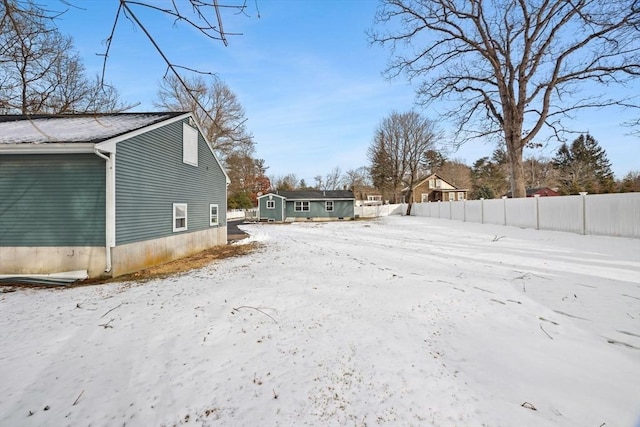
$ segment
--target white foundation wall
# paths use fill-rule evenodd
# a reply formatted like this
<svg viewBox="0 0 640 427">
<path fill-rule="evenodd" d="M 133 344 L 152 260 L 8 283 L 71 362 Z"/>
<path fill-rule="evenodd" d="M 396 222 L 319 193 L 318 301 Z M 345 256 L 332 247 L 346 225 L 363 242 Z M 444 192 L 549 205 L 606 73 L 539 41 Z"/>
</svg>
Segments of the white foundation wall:
<svg viewBox="0 0 640 427">
<path fill-rule="evenodd" d="M 220 245 L 227 245 L 227 228 L 224 226 L 195 232 L 178 234 L 164 238 L 122 245 L 112 248 L 112 276 L 114 277 L 129 273 L 177 259 Z"/>
<path fill-rule="evenodd" d="M 105 257 L 105 247 L 0 247 L 0 274 L 17 274 L 21 275 L 58 273 L 79 270 L 87 270 L 90 277 L 97 277 L 104 276 L 106 264 Z"/>
<path fill-rule="evenodd" d="M 90 278 L 109 277 L 114 277 L 134 272 L 149 267 L 190 255 L 220 245 L 227 245 L 227 230 L 225 226 L 196 232 L 179 234 L 165 238 L 129 244 L 111 248 L 112 268 L 110 272 L 105 272 L 106 266 L 105 247 L 0 247 L 0 274 L 12 274 L 21 275 L 58 273 L 79 270 L 87 270 Z"/>
</svg>

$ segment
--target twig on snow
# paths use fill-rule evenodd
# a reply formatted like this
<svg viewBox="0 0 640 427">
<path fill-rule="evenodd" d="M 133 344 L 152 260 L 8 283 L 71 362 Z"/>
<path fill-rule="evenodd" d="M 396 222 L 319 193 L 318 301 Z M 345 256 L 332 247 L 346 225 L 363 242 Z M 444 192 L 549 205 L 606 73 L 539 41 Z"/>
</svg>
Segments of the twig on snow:
<svg viewBox="0 0 640 427">
<path fill-rule="evenodd" d="M 243 308 L 246 308 L 255 310 L 265 315 L 271 319 L 277 324 L 279 323 L 272 317 L 272 316 L 265 312 L 260 309 L 261 308 L 250 306 L 240 306 L 236 308 L 232 308 L 233 311 L 238 311 Z"/>
<path fill-rule="evenodd" d="M 502 236 L 498 237 L 496 234 L 492 240 L 492 242 L 495 242 L 500 240 L 501 239 L 506 237 L 507 236 Z"/>
<path fill-rule="evenodd" d="M 522 407 L 536 411 L 538 411 L 537 410 L 534 405 L 528 402 L 525 402 L 521 404 Z"/>
<path fill-rule="evenodd" d="M 544 330 L 541 324 L 539 326 L 542 331 L 552 340 L 553 340 L 553 337 Z"/>
<path fill-rule="evenodd" d="M 279 395 L 275 392 L 275 389 L 272 389 L 274 397 L 274 399 L 278 399 Z"/>
<path fill-rule="evenodd" d="M 99 326 L 101 326 L 106 329 L 109 328 L 113 328 L 113 326 L 109 324 L 115 319 L 111 318 L 113 319 L 110 319 L 107 323 L 98 325 Z"/>
<path fill-rule="evenodd" d="M 72 406 L 75 406 L 78 402 L 80 398 L 84 392 L 84 390 L 82 390 L 78 397 L 76 399 L 73 403 Z"/>
<path fill-rule="evenodd" d="M 122 303 L 120 303 L 120 304 L 116 306 L 109 310 L 100 317 L 101 318 L 105 317 L 108 314 L 112 311 L 118 308 L 124 304 Z"/>
</svg>

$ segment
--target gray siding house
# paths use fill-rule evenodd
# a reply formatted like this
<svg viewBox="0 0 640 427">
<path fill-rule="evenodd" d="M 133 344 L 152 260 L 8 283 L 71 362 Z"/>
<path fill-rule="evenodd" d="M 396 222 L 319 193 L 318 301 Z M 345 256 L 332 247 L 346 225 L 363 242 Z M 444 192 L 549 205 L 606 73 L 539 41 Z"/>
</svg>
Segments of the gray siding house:
<svg viewBox="0 0 640 427">
<path fill-rule="evenodd" d="M 226 242 L 227 176 L 190 112 L 170 113 L 133 113 L 47 116 L 0 116 L 0 275 L 46 274 L 86 269 L 89 277 L 117 276 L 188 255 Z"/>
<path fill-rule="evenodd" d="M 310 190 L 312 191 L 280 191 L 263 195 L 258 198 L 258 216 L 261 221 L 279 222 L 344 220 L 355 219 L 355 197 L 352 191 L 346 190 L 320 191 Z"/>
</svg>

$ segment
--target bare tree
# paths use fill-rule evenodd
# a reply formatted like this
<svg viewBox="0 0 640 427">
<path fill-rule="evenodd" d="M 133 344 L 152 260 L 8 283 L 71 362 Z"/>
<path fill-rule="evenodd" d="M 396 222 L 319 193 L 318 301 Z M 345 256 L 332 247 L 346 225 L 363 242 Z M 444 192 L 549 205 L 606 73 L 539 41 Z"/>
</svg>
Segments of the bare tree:
<svg viewBox="0 0 640 427">
<path fill-rule="evenodd" d="M 443 163 L 433 170 L 436 173 L 449 183 L 460 189 L 470 189 L 472 185 L 471 168 L 461 161 L 456 159 L 452 160 L 446 160 L 442 162 Z"/>
<path fill-rule="evenodd" d="M 336 166 L 323 178 L 321 175 L 315 176 L 314 179 L 316 182 L 316 188 L 319 190 L 337 190 L 341 188 L 343 184 L 344 178 L 341 171 L 340 167 Z"/>
<path fill-rule="evenodd" d="M 557 137 L 565 130 L 560 121 L 580 109 L 620 105 L 638 108 L 637 92 L 625 98 L 611 98 L 609 90 L 601 96 L 585 90 L 585 84 L 616 85 L 628 84 L 640 76 L 640 45 L 638 35 L 640 24 L 640 2 L 636 0 L 484 0 L 384 0 L 376 15 L 376 24 L 388 24 L 388 32 L 370 32 L 370 42 L 390 46 L 392 54 L 386 73 L 389 78 L 405 73 L 411 80 L 422 80 L 417 90 L 418 99 L 424 106 L 435 100 L 447 100 L 445 117 L 454 120 L 458 143 L 498 135 L 503 141 L 509 159 L 512 193 L 517 197 L 525 197 L 525 180 L 522 161 L 524 147 L 531 143 L 543 128 L 551 129 Z"/>
<path fill-rule="evenodd" d="M 18 112 L 23 114 L 120 111 L 127 108 L 119 100 L 117 91 L 87 77 L 81 58 L 75 53 L 72 39 L 60 33 L 49 16 L 50 12 L 31 2 L 19 2 L 15 0 L 0 0 L 0 78 L 0 107 L 4 113 L 14 113 Z"/>
<path fill-rule="evenodd" d="M 371 161 L 371 174 L 375 185 L 382 190 L 391 190 L 394 196 L 406 189 L 407 193 L 404 201 L 408 203 L 406 214 L 410 216 L 413 198 L 411 197 L 412 189 L 426 169 L 427 153 L 434 148 L 436 140 L 440 137 L 440 133 L 436 129 L 435 123 L 413 111 L 403 113 L 394 112 L 382 120 L 375 134 L 374 141 L 369 149 L 369 157 Z"/>
<path fill-rule="evenodd" d="M 246 129 L 246 121 L 245 112 L 236 95 L 224 82 L 214 78 L 212 83 L 208 84 L 202 76 L 186 77 L 180 78 L 170 75 L 165 77 L 161 83 L 158 93 L 158 100 L 154 102 L 155 106 L 173 111 L 192 111 L 203 129 L 214 150 L 218 153 L 223 160 L 232 154 L 251 155 L 254 150 L 254 143 L 252 134 Z"/>
<path fill-rule="evenodd" d="M 272 176 L 269 178 L 271 183 L 272 190 L 277 191 L 288 191 L 297 190 L 299 182 L 295 174 L 289 174 L 282 176 Z"/>
</svg>

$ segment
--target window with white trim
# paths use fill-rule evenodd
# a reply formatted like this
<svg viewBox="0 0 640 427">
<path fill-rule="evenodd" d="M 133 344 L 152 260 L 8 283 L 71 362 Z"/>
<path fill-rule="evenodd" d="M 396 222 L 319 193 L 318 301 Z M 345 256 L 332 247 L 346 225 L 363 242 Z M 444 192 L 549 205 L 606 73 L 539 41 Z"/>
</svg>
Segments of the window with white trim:
<svg viewBox="0 0 640 427">
<path fill-rule="evenodd" d="M 450 201 L 454 201 L 455 199 L 455 193 L 453 192 L 448 192 L 448 200 Z"/>
<path fill-rule="evenodd" d="M 266 203 L 266 208 L 269 209 L 275 209 L 275 200 L 267 200 Z"/>
<path fill-rule="evenodd" d="M 187 230 L 187 204 L 183 203 L 173 203 L 173 231 L 175 232 Z"/>
<path fill-rule="evenodd" d="M 299 212 L 305 212 L 310 211 L 310 202 L 308 201 L 295 201 L 294 204 L 294 211 Z"/>
<path fill-rule="evenodd" d="M 430 179 L 429 182 L 429 189 L 431 189 L 435 188 L 435 179 Z"/>
<path fill-rule="evenodd" d="M 218 205 L 216 204 L 210 204 L 210 226 L 216 226 L 219 224 L 218 209 Z"/>
<path fill-rule="evenodd" d="M 334 201 L 325 201 L 325 210 L 328 212 L 333 212 L 334 210 Z"/>
<path fill-rule="evenodd" d="M 463 192 L 458 192 L 457 195 L 458 200 L 465 200 L 465 193 Z"/>
<path fill-rule="evenodd" d="M 183 162 L 194 166 L 198 166 L 198 130 L 191 126 L 190 127 L 187 123 L 183 123 Z"/>
</svg>

